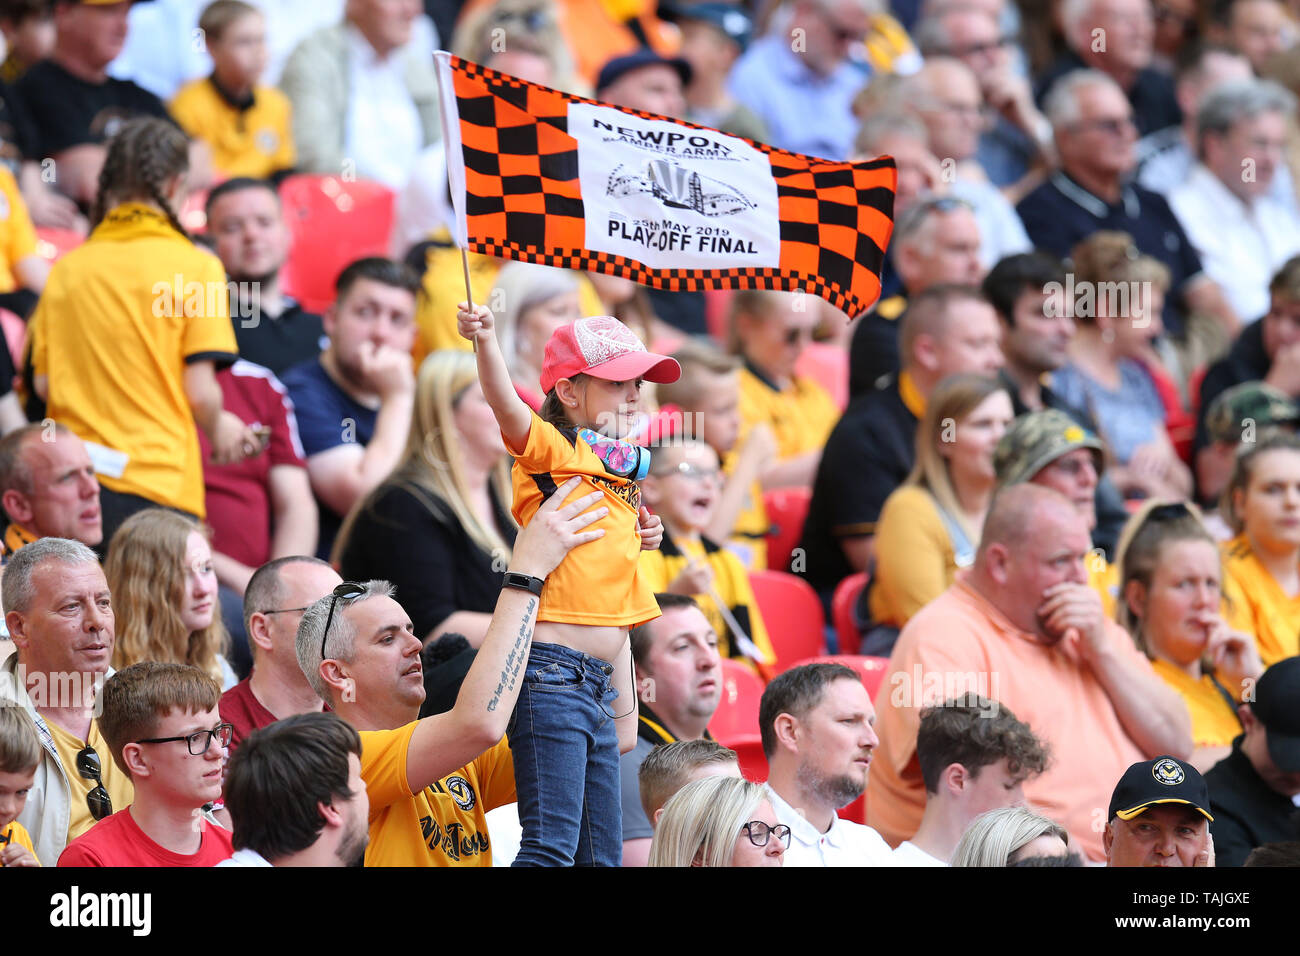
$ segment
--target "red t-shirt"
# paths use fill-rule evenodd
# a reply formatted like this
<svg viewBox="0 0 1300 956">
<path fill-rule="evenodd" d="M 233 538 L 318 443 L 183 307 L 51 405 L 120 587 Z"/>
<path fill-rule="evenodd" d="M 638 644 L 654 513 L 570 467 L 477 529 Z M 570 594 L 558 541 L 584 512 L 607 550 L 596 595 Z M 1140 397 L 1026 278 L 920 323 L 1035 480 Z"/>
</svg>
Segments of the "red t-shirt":
<svg viewBox="0 0 1300 956">
<path fill-rule="evenodd" d="M 259 567 L 270 559 L 272 516 L 269 479 L 271 469 L 279 464 L 305 468 L 304 452 L 299 437 L 292 402 L 283 384 L 265 367 L 241 360 L 216 374 L 223 396 L 223 407 L 248 424 L 267 426 L 272 430 L 266 453 L 235 464 L 218 466 L 210 464 L 211 446 L 200 428 L 199 439 L 204 467 L 207 521 L 213 530 L 213 549 L 253 568 Z"/>
<path fill-rule="evenodd" d="M 232 757 L 240 742 L 254 731 L 276 722 L 278 718 L 260 703 L 252 692 L 249 678 L 245 678 L 222 695 L 219 702 L 219 713 L 222 721 L 232 724 L 234 729 L 228 752 Z"/>
<path fill-rule="evenodd" d="M 71 842 L 57 860 L 60 867 L 211 867 L 233 855 L 232 834 L 223 828 L 199 819 L 202 837 L 200 849 L 193 855 L 177 854 L 157 844 L 140 829 L 126 807 L 99 822 L 81 836 Z"/>
</svg>

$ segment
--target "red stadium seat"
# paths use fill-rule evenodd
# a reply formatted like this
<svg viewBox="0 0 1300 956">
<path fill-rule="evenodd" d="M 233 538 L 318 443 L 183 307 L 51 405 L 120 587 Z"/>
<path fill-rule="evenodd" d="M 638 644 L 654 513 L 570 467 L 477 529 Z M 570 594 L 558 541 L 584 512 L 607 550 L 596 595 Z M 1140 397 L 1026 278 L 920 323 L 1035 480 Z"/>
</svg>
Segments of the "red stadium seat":
<svg viewBox="0 0 1300 956">
<path fill-rule="evenodd" d="M 764 503 L 770 524 L 767 540 L 767 565 L 770 570 L 787 571 L 791 568 L 791 553 L 798 546 L 809 507 L 811 496 L 810 488 L 775 488 L 764 493 Z"/>
<path fill-rule="evenodd" d="M 867 805 L 867 794 L 865 793 L 850 804 L 839 809 L 837 813 L 840 818 L 853 823 L 866 825 Z"/>
<path fill-rule="evenodd" d="M 817 663 L 837 663 L 854 670 L 859 676 L 870 697 L 874 701 L 888 670 L 889 658 L 860 655 L 822 655 L 798 661 L 794 666 Z"/>
<path fill-rule="evenodd" d="M 740 738 L 735 739 L 725 744 L 737 753 L 739 766 L 743 777 L 751 782 L 762 783 L 766 781 L 770 772 L 762 746 L 761 735 L 756 733 Z"/>
<path fill-rule="evenodd" d="M 869 580 L 869 575 L 865 572 L 858 572 L 843 579 L 835 589 L 832 599 L 832 623 L 835 629 L 841 654 L 856 654 L 860 645 L 861 634 L 858 628 L 855 609 L 858 601 Z"/>
<path fill-rule="evenodd" d="M 775 669 L 777 673 L 787 670 L 797 661 L 820 654 L 824 649 L 824 615 L 821 602 L 816 593 L 804 580 L 793 574 L 771 570 L 749 573 L 750 582 L 777 658 Z"/>
<path fill-rule="evenodd" d="M 333 302 L 335 280 L 346 265 L 364 256 L 386 256 L 394 217 L 394 192 L 381 184 L 365 181 L 345 181 L 335 176 L 315 175 L 296 175 L 286 178 L 279 188 L 285 220 L 292 237 L 291 250 L 283 272 L 285 291 L 310 311 L 320 312 Z"/>
<path fill-rule="evenodd" d="M 710 734 L 721 743 L 731 747 L 731 741 L 758 733 L 759 702 L 764 688 L 763 682 L 747 667 L 738 661 L 722 659 L 722 690 L 718 707 L 709 725 Z"/>
<path fill-rule="evenodd" d="M 804 350 L 796 364 L 795 370 L 798 375 L 814 380 L 828 391 L 842 411 L 846 406 L 848 399 L 849 362 L 846 350 L 840 346 L 821 343 L 810 343 Z"/>
<path fill-rule="evenodd" d="M 50 262 L 56 261 L 69 251 L 78 247 L 83 242 L 85 237 L 78 231 L 69 229 L 51 228 L 40 227 L 36 229 L 37 241 L 37 253 Z"/>
</svg>

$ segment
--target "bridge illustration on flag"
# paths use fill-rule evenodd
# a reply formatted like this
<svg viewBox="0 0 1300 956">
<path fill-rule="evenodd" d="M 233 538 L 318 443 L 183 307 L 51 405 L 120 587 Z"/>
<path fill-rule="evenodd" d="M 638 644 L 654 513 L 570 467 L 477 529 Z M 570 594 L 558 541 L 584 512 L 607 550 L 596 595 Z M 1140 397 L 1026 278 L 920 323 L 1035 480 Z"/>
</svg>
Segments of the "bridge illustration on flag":
<svg viewBox="0 0 1300 956">
<path fill-rule="evenodd" d="M 449 179 L 456 218 L 452 234 L 460 248 L 492 256 L 622 276 L 667 291 L 692 291 L 713 288 L 802 290 L 822 297 L 853 317 L 866 311 L 880 295 L 880 269 L 891 233 L 896 174 L 892 157 L 843 163 L 804 156 L 678 120 L 606 104 L 543 87 L 439 51 L 435 56 L 439 78 Z"/>
</svg>

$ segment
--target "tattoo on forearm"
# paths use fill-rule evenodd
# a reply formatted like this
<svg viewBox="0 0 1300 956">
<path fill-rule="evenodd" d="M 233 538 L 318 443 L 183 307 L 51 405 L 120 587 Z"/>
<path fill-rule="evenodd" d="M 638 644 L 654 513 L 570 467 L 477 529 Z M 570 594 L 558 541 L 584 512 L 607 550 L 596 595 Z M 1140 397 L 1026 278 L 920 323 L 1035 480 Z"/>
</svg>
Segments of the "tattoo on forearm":
<svg viewBox="0 0 1300 956">
<path fill-rule="evenodd" d="M 533 632 L 532 616 L 538 600 L 534 597 L 530 599 L 513 646 L 508 654 L 495 691 L 487 706 L 487 712 L 493 712 L 497 709 L 502 693 L 514 691 L 528 655 L 526 649 L 531 640 Z"/>
</svg>

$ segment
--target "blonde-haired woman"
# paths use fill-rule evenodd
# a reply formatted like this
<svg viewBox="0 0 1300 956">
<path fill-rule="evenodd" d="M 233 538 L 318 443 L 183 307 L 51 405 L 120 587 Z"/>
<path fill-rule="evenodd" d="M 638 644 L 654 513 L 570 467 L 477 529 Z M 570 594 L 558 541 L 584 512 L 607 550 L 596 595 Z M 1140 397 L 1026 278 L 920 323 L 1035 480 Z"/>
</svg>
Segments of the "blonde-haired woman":
<svg viewBox="0 0 1300 956">
<path fill-rule="evenodd" d="M 238 681 L 224 655 L 230 639 L 221 617 L 216 574 L 213 566 L 209 530 L 193 519 L 173 511 L 155 508 L 137 512 L 125 521 L 111 539 L 104 567 L 113 602 L 116 642 L 112 663 L 116 670 L 141 661 L 172 662 L 194 666 L 221 682 L 224 691 Z"/>
<path fill-rule="evenodd" d="M 476 647 L 484 638 L 508 565 L 517 528 L 510 514 L 509 462 L 499 428 L 478 384 L 474 353 L 444 350 L 430 354 L 420 366 L 412 423 L 403 457 L 392 474 L 356 506 L 345 522 L 335 546 L 334 562 L 346 580 L 386 579 L 396 586 L 398 599 L 411 618 L 417 635 L 426 640 L 451 632 L 462 634 Z"/>
<path fill-rule="evenodd" d="M 791 838 L 790 827 L 779 824 L 764 786 L 731 776 L 711 776 L 687 784 L 667 801 L 657 824 L 649 852 L 648 867 L 676 867 L 781 866 Z"/>
<path fill-rule="evenodd" d="M 1230 604 L 1230 622 L 1234 628 L 1253 634 L 1264 667 L 1300 653 L 1300 437 L 1280 429 L 1261 432 L 1254 443 L 1243 443 L 1238 450 L 1232 475 L 1220 503 L 1226 520 L 1236 537 L 1222 545 L 1225 592 Z"/>
<path fill-rule="evenodd" d="M 1051 820 L 1021 806 L 1011 806 L 990 811 L 978 816 L 965 831 L 954 852 L 950 865 L 954 867 L 1011 867 L 1029 859 L 1059 858 L 1064 866 L 1080 866 L 1078 858 L 1069 852 L 1069 836 L 1065 829 Z"/>
<path fill-rule="evenodd" d="M 1223 618 L 1223 576 L 1219 545 L 1206 529 L 1195 507 L 1184 502 L 1148 502 L 1132 516 L 1119 540 L 1117 562 L 1121 573 L 1118 617 L 1161 678 L 1185 699 L 1191 718 L 1195 750 L 1190 761 L 1202 773 L 1230 754 L 1233 739 L 1243 732 L 1236 711 L 1244 692 L 1264 672 L 1253 635 L 1233 630 Z"/>
<path fill-rule="evenodd" d="M 578 273 L 531 263 L 515 262 L 503 266 L 487 301 L 500 304 L 500 309 L 496 310 L 498 337 L 513 383 L 527 401 L 539 409 L 543 396 L 539 387 L 546 344 L 556 329 L 583 316 Z"/>
<path fill-rule="evenodd" d="M 951 586 L 957 570 L 972 563 L 996 481 L 993 463 L 994 450 L 1014 417 L 1010 395 L 994 378 L 962 373 L 943 380 L 928 401 L 925 416 L 916 433 L 916 464 L 906 481 L 886 499 L 875 533 L 876 569 L 867 600 L 872 626 L 866 633 L 862 653 L 887 656 L 898 631 L 918 610 Z"/>
</svg>

